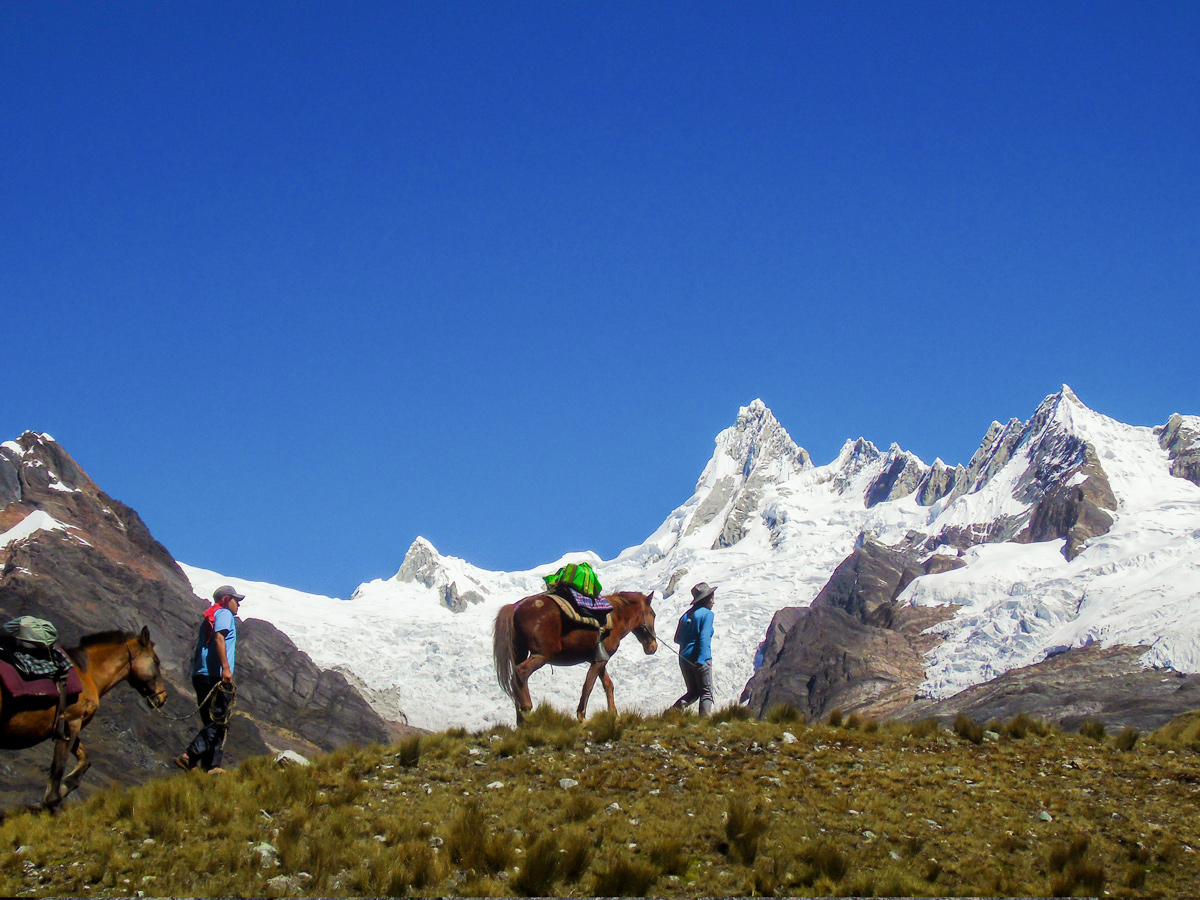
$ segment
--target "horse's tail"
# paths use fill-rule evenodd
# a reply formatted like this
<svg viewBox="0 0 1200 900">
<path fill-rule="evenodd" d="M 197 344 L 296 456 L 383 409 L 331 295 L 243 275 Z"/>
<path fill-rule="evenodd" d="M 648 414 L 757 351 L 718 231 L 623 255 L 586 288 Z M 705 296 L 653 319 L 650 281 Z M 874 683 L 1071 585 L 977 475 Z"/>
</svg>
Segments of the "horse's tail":
<svg viewBox="0 0 1200 900">
<path fill-rule="evenodd" d="M 516 668 L 515 636 L 514 621 L 517 603 L 502 606 L 495 620 L 493 631 L 493 656 L 495 673 L 500 687 L 509 698 L 516 702 L 515 672 Z"/>
</svg>

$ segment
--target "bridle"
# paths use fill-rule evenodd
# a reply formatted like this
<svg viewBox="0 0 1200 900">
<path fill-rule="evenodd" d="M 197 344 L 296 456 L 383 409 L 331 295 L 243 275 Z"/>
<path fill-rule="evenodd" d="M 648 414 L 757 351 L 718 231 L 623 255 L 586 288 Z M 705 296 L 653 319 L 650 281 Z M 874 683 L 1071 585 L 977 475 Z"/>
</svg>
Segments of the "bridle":
<svg viewBox="0 0 1200 900">
<path fill-rule="evenodd" d="M 642 623 L 630 630 L 638 640 L 644 650 L 648 643 L 652 641 L 657 643 L 657 638 L 651 626 L 646 620 L 649 609 L 643 605 L 642 618 Z"/>
<path fill-rule="evenodd" d="M 135 678 L 134 656 L 127 642 L 125 648 L 127 652 L 130 677 L 129 681 L 137 691 L 147 702 L 152 709 L 159 709 L 163 703 L 156 705 L 154 701 L 161 693 L 165 695 L 166 691 L 156 691 L 153 687 L 151 681 L 143 681 L 139 678 Z M 158 674 L 158 678 L 161 679 L 161 670 Z"/>
</svg>

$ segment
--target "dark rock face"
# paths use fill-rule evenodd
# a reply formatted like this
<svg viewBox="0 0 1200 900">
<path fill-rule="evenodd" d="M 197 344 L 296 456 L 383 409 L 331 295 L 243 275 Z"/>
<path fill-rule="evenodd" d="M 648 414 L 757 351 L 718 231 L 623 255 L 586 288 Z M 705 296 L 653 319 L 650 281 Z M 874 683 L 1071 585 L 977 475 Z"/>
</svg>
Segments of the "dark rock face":
<svg viewBox="0 0 1200 900">
<path fill-rule="evenodd" d="M 1079 484 L 1072 483 L 1075 479 L 1058 478 L 1050 483 L 1032 512 L 1028 526 L 1015 540 L 1025 543 L 1062 539 L 1067 540 L 1062 552 L 1068 560 L 1075 559 L 1089 538 L 1107 533 L 1114 520 L 1108 511 L 1117 509 L 1117 502 L 1106 476 L 1098 461 L 1094 448 L 1089 444 L 1084 444 L 1080 452 L 1081 459 L 1070 471 L 1085 479 Z"/>
<path fill-rule="evenodd" d="M 36 533 L 0 549 L 0 621 L 26 614 L 53 620 L 66 647 L 90 633 L 117 628 L 134 631 L 148 625 L 171 692 L 164 712 L 179 717 L 196 708 L 190 680 L 190 663 L 200 618 L 207 603 L 194 596 L 183 572 L 134 511 L 103 493 L 55 441 L 27 432 L 12 446 L 0 447 L 0 470 L 8 503 L 0 512 L 0 533 L 39 509 L 69 527 Z M 395 733 L 337 673 L 321 671 L 284 636 L 268 624 L 251 619 L 240 623 L 237 716 L 232 723 L 226 750 L 231 762 L 278 747 L 308 752 L 330 749 L 347 740 L 386 741 Z M 111 782 L 130 785 L 167 772 L 169 760 L 184 748 L 200 724 L 197 715 L 178 723 L 152 712 L 127 685 L 119 685 L 102 700 L 100 712 L 82 736 L 94 763 L 83 782 L 83 794 Z M 0 758 L 0 785 L 34 795 L 42 789 L 51 746 L 46 745 Z"/>
<path fill-rule="evenodd" d="M 1195 417 L 1184 417 L 1178 414 L 1173 414 L 1164 425 L 1154 428 L 1159 438 L 1159 445 L 1168 452 L 1171 463 L 1171 474 L 1189 481 L 1200 487 L 1200 421 Z"/>
<path fill-rule="evenodd" d="M 830 607 L 817 608 L 799 609 L 789 627 L 779 629 L 764 649 L 764 663 L 748 684 L 742 698 L 757 715 L 763 716 L 773 707 L 784 703 L 803 711 L 810 720 L 817 720 L 834 708 L 876 716 L 887 716 L 911 703 L 924 676 L 924 664 L 913 642 L 906 636 L 889 629 L 870 626 L 842 610 Z M 777 645 L 779 652 L 768 656 Z"/>
<path fill-rule="evenodd" d="M 1142 731 L 1156 729 L 1182 713 L 1200 707 L 1200 676 L 1144 667 L 1141 661 L 1146 648 L 1119 646 L 1104 648 L 1095 645 L 1062 653 L 1034 665 L 1010 671 L 989 682 L 973 687 L 941 702 L 921 701 L 898 713 L 897 718 L 910 721 L 930 717 L 949 722 L 962 713 L 981 723 L 994 719 L 1004 721 L 1021 712 L 1056 723 L 1072 731 L 1087 719 L 1098 719 L 1111 728 L 1134 727 Z"/>
<path fill-rule="evenodd" d="M 965 493 L 968 486 L 967 471 L 961 464 L 950 470 L 940 459 L 935 461 L 919 482 L 915 491 L 918 504 L 922 506 L 929 506 L 941 499 L 946 498 L 950 501 Z"/>
<path fill-rule="evenodd" d="M 483 597 L 476 591 L 468 590 L 460 594 L 456 581 L 452 582 L 443 588 L 442 595 L 442 604 L 452 612 L 460 613 L 466 610 L 470 605 L 483 602 Z"/>
<path fill-rule="evenodd" d="M 990 480 L 1010 459 L 1013 451 L 1021 441 L 1025 432 L 1024 424 L 1019 420 L 1014 418 L 1006 425 L 1002 425 L 998 422 L 993 422 L 976 452 L 967 467 L 966 472 L 970 489 L 974 489 Z"/>
<path fill-rule="evenodd" d="M 924 574 L 914 554 L 887 547 L 873 540 L 865 540 L 836 569 L 830 579 L 812 603 L 813 608 L 829 607 L 838 608 L 866 624 L 873 624 L 873 618 L 881 607 L 893 605 L 895 599 L 914 578 Z"/>
<path fill-rule="evenodd" d="M 870 508 L 884 501 L 900 499 L 913 493 L 927 473 L 916 458 L 893 447 L 890 453 L 891 459 L 883 471 L 868 488 L 864 498 L 866 507 Z"/>
<path fill-rule="evenodd" d="M 792 704 L 814 720 L 836 708 L 878 717 L 890 715 L 912 703 L 925 673 L 923 655 L 938 639 L 920 633 L 948 616 L 947 610 L 896 606 L 895 599 L 913 579 L 926 573 L 915 552 L 886 547 L 872 540 L 865 540 L 843 561 L 809 608 L 784 609 L 775 615 L 761 649 L 762 659 L 742 698 L 758 716 L 766 714 L 774 705 Z"/>
</svg>

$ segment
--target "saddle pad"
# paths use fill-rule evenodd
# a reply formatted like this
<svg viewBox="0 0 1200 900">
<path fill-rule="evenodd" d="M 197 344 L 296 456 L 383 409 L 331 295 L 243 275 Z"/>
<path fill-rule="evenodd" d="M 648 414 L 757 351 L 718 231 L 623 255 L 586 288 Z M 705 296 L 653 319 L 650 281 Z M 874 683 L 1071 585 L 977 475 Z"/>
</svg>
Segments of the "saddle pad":
<svg viewBox="0 0 1200 900">
<path fill-rule="evenodd" d="M 6 692 L 14 698 L 45 698 L 57 701 L 59 694 L 57 685 L 52 678 L 39 678 L 26 680 L 9 662 L 0 659 L 0 680 Z M 76 668 L 72 667 L 68 673 L 66 691 L 69 697 L 78 695 L 82 690 L 82 684 Z"/>
<path fill-rule="evenodd" d="M 567 600 L 556 594 L 547 593 L 536 596 L 551 599 L 556 602 L 566 617 L 580 626 L 600 631 L 603 624 L 593 617 L 582 614 L 571 605 Z M 603 625 L 603 630 L 607 631 L 612 629 L 612 616 L 610 612 Z"/>
</svg>

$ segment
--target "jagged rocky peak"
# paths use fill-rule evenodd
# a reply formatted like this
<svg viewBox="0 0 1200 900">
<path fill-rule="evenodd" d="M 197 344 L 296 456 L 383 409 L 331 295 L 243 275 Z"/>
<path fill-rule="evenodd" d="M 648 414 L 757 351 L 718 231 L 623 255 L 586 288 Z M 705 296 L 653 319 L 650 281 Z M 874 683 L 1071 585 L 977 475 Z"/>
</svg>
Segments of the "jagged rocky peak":
<svg viewBox="0 0 1200 900">
<path fill-rule="evenodd" d="M 444 577 L 440 556 L 432 544 L 422 537 L 417 537 L 410 546 L 400 567 L 394 578 L 398 581 L 409 583 L 416 582 L 433 589 Z"/>
<path fill-rule="evenodd" d="M 979 448 L 972 457 L 966 469 L 969 491 L 977 490 L 987 483 L 1009 460 L 1014 449 L 1019 443 L 1024 433 L 1024 423 L 1016 418 L 1011 418 L 1007 424 L 1003 425 L 997 421 L 993 421 L 983 439 Z"/>
<path fill-rule="evenodd" d="M 31 491 L 48 490 L 71 492 L 86 490 L 91 493 L 99 491 L 93 481 L 64 449 L 48 434 L 26 431 L 15 441 L 0 443 L 0 509 L 22 498 Z"/>
<path fill-rule="evenodd" d="M 867 469 L 877 464 L 882 454 L 871 441 L 861 437 L 856 440 L 847 440 L 843 445 L 836 459 L 829 465 L 827 474 L 822 478 L 831 479 L 835 492 L 844 493 L 855 484 Z"/>
<path fill-rule="evenodd" d="M 960 464 L 951 469 L 941 459 L 937 457 L 921 479 L 915 491 L 917 503 L 922 506 L 930 506 L 944 498 L 949 502 L 966 492 L 969 482 L 967 469 Z"/>
<path fill-rule="evenodd" d="M 698 501 L 688 523 L 685 535 L 702 532 L 707 536 L 710 525 L 719 521 L 711 547 L 716 548 L 732 546 L 745 536 L 767 493 L 778 485 L 812 464 L 809 454 L 798 446 L 762 401 L 757 399 L 748 406 L 740 408 L 736 424 L 717 435 L 715 453 L 702 474 L 697 486 Z"/>
<path fill-rule="evenodd" d="M 1170 416 L 1165 424 L 1154 429 L 1159 441 L 1159 445 L 1168 453 L 1171 474 L 1200 486 L 1200 417 L 1192 416 L 1184 416 L 1177 413 Z"/>
<path fill-rule="evenodd" d="M 885 458 L 882 471 L 869 485 L 864 496 L 865 505 L 869 508 L 881 502 L 900 499 L 913 493 L 922 482 L 927 470 L 919 458 L 893 443 Z"/>
<path fill-rule="evenodd" d="M 1046 397 L 1027 423 L 1013 417 L 1005 426 L 994 420 L 967 468 L 968 490 L 977 491 L 987 484 L 1010 460 L 1020 447 L 1026 446 L 1026 454 L 1032 457 L 1054 450 L 1053 446 L 1075 433 L 1074 417 L 1076 413 L 1087 409 L 1070 387 L 1064 384 L 1059 391 Z"/>
<path fill-rule="evenodd" d="M 735 425 L 719 434 L 716 440 L 717 454 L 724 454 L 739 462 L 743 477 L 749 477 L 756 469 L 771 468 L 776 476 L 785 476 L 812 464 L 808 452 L 797 445 L 761 399 L 755 399 L 749 406 L 741 407 Z"/>
</svg>

